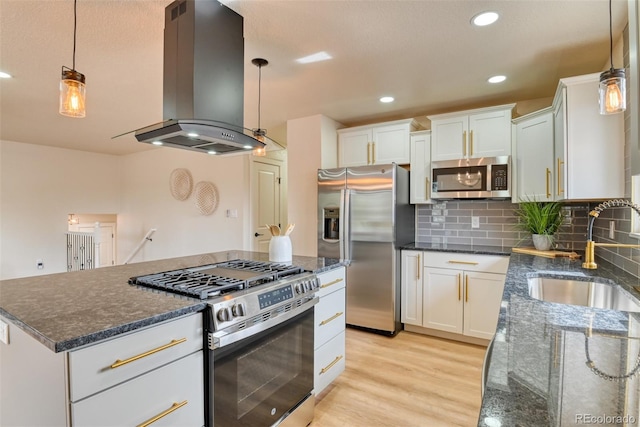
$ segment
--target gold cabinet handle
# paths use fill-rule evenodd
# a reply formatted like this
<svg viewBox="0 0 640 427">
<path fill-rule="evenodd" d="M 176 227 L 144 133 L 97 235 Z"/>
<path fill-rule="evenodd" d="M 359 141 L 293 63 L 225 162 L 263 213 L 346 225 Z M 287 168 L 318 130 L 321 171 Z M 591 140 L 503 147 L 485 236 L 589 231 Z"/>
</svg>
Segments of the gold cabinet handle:
<svg viewBox="0 0 640 427">
<path fill-rule="evenodd" d="M 188 403 L 187 400 L 180 402 L 174 402 L 170 408 L 157 415 L 141 424 L 137 425 L 137 427 L 147 427 L 152 424 L 180 408 L 184 406 Z"/>
<path fill-rule="evenodd" d="M 559 336 L 560 332 L 556 330 L 554 340 L 554 357 L 553 362 L 554 368 L 558 368 L 558 357 L 559 351 L 558 353 L 559 347 L 558 349 L 559 343 Z"/>
<path fill-rule="evenodd" d="M 468 282 L 469 277 L 465 275 L 465 302 L 468 302 L 468 297 L 469 281 Z"/>
<path fill-rule="evenodd" d="M 473 130 L 471 130 L 470 133 L 470 157 L 474 156 L 473 155 Z"/>
<path fill-rule="evenodd" d="M 466 157 L 467 153 L 466 145 L 467 133 L 466 131 L 463 131 L 462 148 L 463 146 L 463 157 Z"/>
<path fill-rule="evenodd" d="M 320 322 L 320 326 L 323 326 L 338 318 L 344 314 L 344 312 L 339 312 L 329 318 Z"/>
<path fill-rule="evenodd" d="M 173 340 L 167 344 L 132 357 L 124 360 L 116 360 L 110 367 L 113 369 L 148 356 L 185 342 L 187 339 L 186 337 L 177 340 Z"/>
<path fill-rule="evenodd" d="M 370 145 L 372 144 L 368 143 L 367 144 L 367 163 L 368 165 L 371 164 L 370 155 Z"/>
<path fill-rule="evenodd" d="M 550 178 L 551 172 L 549 168 L 546 168 L 546 197 L 549 198 L 551 197 L 550 188 Z"/>
<path fill-rule="evenodd" d="M 458 299 L 460 302 L 461 298 L 461 275 L 459 272 L 458 277 L 457 283 L 458 285 Z"/>
<path fill-rule="evenodd" d="M 372 162 L 371 164 L 375 164 L 375 142 L 372 143 L 372 148 L 371 152 Z"/>
<path fill-rule="evenodd" d="M 478 262 L 466 261 L 453 260 L 449 260 L 448 263 L 457 264 L 473 265 L 477 265 L 479 264 Z"/>
<path fill-rule="evenodd" d="M 321 375 L 327 372 L 343 358 L 342 354 L 341 356 L 337 356 L 330 364 L 325 367 L 321 369 L 320 374 Z"/>
<path fill-rule="evenodd" d="M 564 161 L 562 161 L 558 156 L 557 161 L 557 195 L 560 196 L 564 191 L 561 187 L 561 182 L 560 177 L 562 176 L 561 171 L 561 167 L 564 163 Z"/>
<path fill-rule="evenodd" d="M 321 289 L 326 288 L 341 282 L 343 281 L 343 278 L 339 278 L 327 283 L 320 286 Z"/>
<path fill-rule="evenodd" d="M 425 199 L 428 200 L 429 200 L 429 191 L 430 187 L 429 182 L 429 177 L 425 178 Z"/>
<path fill-rule="evenodd" d="M 419 280 L 420 280 L 420 255 L 417 255 L 416 272 L 416 279 Z"/>
</svg>

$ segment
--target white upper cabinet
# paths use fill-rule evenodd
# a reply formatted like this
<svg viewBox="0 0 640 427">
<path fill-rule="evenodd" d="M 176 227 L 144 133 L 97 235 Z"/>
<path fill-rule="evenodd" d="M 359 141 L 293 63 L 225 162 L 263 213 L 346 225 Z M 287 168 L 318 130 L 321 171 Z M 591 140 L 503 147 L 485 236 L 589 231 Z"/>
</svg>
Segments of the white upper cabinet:
<svg viewBox="0 0 640 427">
<path fill-rule="evenodd" d="M 410 182 L 410 204 L 431 203 L 430 197 L 431 183 L 430 177 L 431 139 L 431 131 L 418 131 L 412 133 L 410 138 L 411 142 Z"/>
<path fill-rule="evenodd" d="M 417 123 L 412 119 L 403 120 L 338 130 L 338 167 L 346 167 L 393 163 L 410 164 L 410 132 L 416 129 Z"/>
<path fill-rule="evenodd" d="M 545 109 L 514 119 L 514 134 L 512 150 L 512 183 L 513 187 L 512 200 L 515 203 L 530 199 L 541 201 L 554 201 L 555 183 L 553 109 L 550 107 Z"/>
<path fill-rule="evenodd" d="M 556 182 L 555 200 L 584 200 L 620 198 L 624 196 L 624 114 L 600 115 L 598 93 L 599 73 L 561 79 L 553 102 L 554 120 Z"/>
<path fill-rule="evenodd" d="M 431 121 L 432 139 L 431 161 L 435 161 L 468 158 L 505 156 L 511 154 L 511 112 L 515 104 L 508 104 L 499 106 L 459 112 L 428 116 Z"/>
</svg>

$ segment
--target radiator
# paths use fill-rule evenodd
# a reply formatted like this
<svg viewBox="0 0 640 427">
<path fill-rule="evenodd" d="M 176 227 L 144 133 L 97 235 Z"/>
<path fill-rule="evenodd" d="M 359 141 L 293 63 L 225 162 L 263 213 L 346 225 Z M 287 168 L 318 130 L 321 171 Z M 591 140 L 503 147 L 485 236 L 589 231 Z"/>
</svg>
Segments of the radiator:
<svg viewBox="0 0 640 427">
<path fill-rule="evenodd" d="M 74 271 L 85 270 L 94 268 L 95 250 L 94 233 L 88 232 L 67 232 L 67 271 Z"/>
</svg>

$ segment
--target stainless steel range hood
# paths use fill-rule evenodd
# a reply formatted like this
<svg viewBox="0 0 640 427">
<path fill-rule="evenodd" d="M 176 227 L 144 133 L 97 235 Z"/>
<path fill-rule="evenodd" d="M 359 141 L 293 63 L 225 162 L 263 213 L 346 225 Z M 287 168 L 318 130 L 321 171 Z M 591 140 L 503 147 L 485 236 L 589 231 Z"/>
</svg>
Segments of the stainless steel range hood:
<svg viewBox="0 0 640 427">
<path fill-rule="evenodd" d="M 268 145 L 253 137 L 253 131 L 243 127 L 244 102 L 244 56 L 243 17 L 216 0 L 176 0 L 165 8 L 163 99 L 163 121 L 134 131 L 136 139 L 141 142 L 163 145 L 213 154 L 224 154 L 245 152 Z M 269 146 L 283 147 L 270 140 Z"/>
</svg>

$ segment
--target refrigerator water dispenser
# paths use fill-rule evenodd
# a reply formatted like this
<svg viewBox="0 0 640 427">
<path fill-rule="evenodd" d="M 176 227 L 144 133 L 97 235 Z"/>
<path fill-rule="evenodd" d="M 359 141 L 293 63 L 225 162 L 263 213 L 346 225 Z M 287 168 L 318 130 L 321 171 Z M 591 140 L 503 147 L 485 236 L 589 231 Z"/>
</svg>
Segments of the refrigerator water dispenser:
<svg viewBox="0 0 640 427">
<path fill-rule="evenodd" d="M 323 236 L 325 240 L 338 240 L 339 236 L 340 228 L 339 230 L 340 208 L 324 208 L 324 234 Z"/>
</svg>

